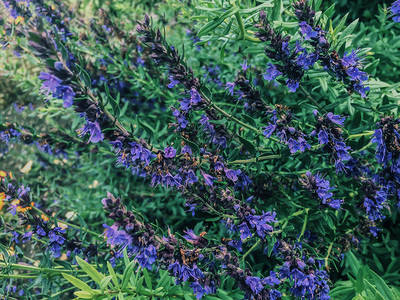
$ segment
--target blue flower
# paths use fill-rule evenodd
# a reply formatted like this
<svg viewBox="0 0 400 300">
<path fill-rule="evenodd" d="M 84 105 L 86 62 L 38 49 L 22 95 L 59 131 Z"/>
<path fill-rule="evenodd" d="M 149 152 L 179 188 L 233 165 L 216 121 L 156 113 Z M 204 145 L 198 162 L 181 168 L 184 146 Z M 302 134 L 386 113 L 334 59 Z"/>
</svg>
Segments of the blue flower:
<svg viewBox="0 0 400 300">
<path fill-rule="evenodd" d="M 190 212 L 192 213 L 192 217 L 196 216 L 195 215 L 195 212 L 196 204 L 194 204 L 186 203 L 185 206 L 189 207 L 189 210 L 185 212 Z"/>
<path fill-rule="evenodd" d="M 53 95 L 54 97 L 59 99 L 63 99 L 64 103 L 63 102 L 63 107 L 66 108 L 72 106 L 75 95 L 74 91 L 73 90 L 70 86 L 60 85 L 58 85 Z"/>
<path fill-rule="evenodd" d="M 169 147 L 166 147 L 164 151 L 165 153 L 165 157 L 167 158 L 171 158 L 175 157 L 176 153 L 176 150 L 171 146 L 167 146 Z"/>
<path fill-rule="evenodd" d="M 50 91 L 51 93 L 55 93 L 58 86 L 61 84 L 62 80 L 55 76 L 51 74 L 45 72 L 41 72 L 38 78 L 45 81 L 42 84 L 41 90 L 47 93 L 45 94 L 48 95 L 49 95 Z"/>
<path fill-rule="evenodd" d="M 186 145 L 182 148 L 181 153 L 181 154 L 188 153 L 189 155 L 193 155 L 192 149 L 190 148 L 191 147 Z"/>
<path fill-rule="evenodd" d="M 172 88 L 176 86 L 175 85 L 179 84 L 181 82 L 178 80 L 174 79 L 172 75 L 170 75 L 169 78 L 170 82 L 171 81 L 167 86 L 168 88 Z"/>
<path fill-rule="evenodd" d="M 258 277 L 246 277 L 245 281 L 247 285 L 248 285 L 253 292 L 254 294 L 258 294 L 264 289 L 264 285 L 262 284 L 262 280 Z"/>
<path fill-rule="evenodd" d="M 315 38 L 318 36 L 318 32 L 313 30 L 313 28 L 305 22 L 304 21 L 299 23 L 301 33 L 302 33 L 305 38 L 305 40 L 310 40 L 311 38 Z"/>
<path fill-rule="evenodd" d="M 242 250 L 242 241 L 240 240 L 236 240 L 234 239 L 228 242 L 229 247 L 230 246 L 237 249 L 240 253 Z"/>
<path fill-rule="evenodd" d="M 242 241 L 249 237 L 253 236 L 252 235 L 248 226 L 244 221 L 243 223 L 239 225 L 239 227 L 240 237 Z"/>
<path fill-rule="evenodd" d="M 210 175 L 205 173 L 202 170 L 201 173 L 203 176 L 205 180 L 205 184 L 209 186 L 213 186 L 213 182 L 216 178 Z"/>
<path fill-rule="evenodd" d="M 398 0 L 394 2 L 390 8 L 390 10 L 393 14 L 393 21 L 396 22 L 400 22 L 400 0 Z"/>
<path fill-rule="evenodd" d="M 229 94 L 233 96 L 234 92 L 235 84 L 234 82 L 227 82 L 226 84 L 226 88 L 224 89 L 228 89 L 229 93 Z"/>
<path fill-rule="evenodd" d="M 150 245 L 142 249 L 142 251 L 136 257 L 139 263 L 142 268 L 146 268 L 150 270 L 151 270 L 151 265 L 156 261 L 157 257 L 157 251 L 155 247 L 151 244 Z"/>
<path fill-rule="evenodd" d="M 331 112 L 328 112 L 326 116 L 330 121 L 334 123 L 342 126 L 344 125 L 345 117 L 341 117 L 340 115 L 335 115 Z"/>
<path fill-rule="evenodd" d="M 240 169 L 236 170 L 229 169 L 225 169 L 225 173 L 227 177 L 228 178 L 234 182 L 236 182 L 238 180 L 238 176 L 241 172 L 241 170 Z"/>
<path fill-rule="evenodd" d="M 207 294 L 207 290 L 201 286 L 201 284 L 197 281 L 190 283 L 190 287 L 192 288 L 193 292 L 196 296 L 197 299 L 201 299 L 204 295 L 205 294 Z"/>
<path fill-rule="evenodd" d="M 201 97 L 197 90 L 193 87 L 189 92 L 191 97 L 190 100 L 191 104 L 196 104 L 202 101 Z"/>
<path fill-rule="evenodd" d="M 263 136 L 264 134 L 265 138 L 268 138 L 273 134 L 277 127 L 277 125 L 272 125 L 274 124 L 269 123 L 269 125 L 265 127 L 263 131 Z"/>
<path fill-rule="evenodd" d="M 99 124 L 97 121 L 93 122 L 87 120 L 87 122 L 85 126 L 77 130 L 77 133 L 78 131 L 80 137 L 82 137 L 86 135 L 88 132 L 90 135 L 90 139 L 89 137 L 88 143 L 90 142 L 97 143 L 103 140 L 104 138 L 104 136 L 102 132 Z"/>
<path fill-rule="evenodd" d="M 244 64 L 240 64 L 242 67 L 243 72 L 246 72 L 247 70 L 251 65 L 248 65 L 247 63 L 247 59 L 242 63 Z"/>
<path fill-rule="evenodd" d="M 377 144 L 376 151 L 376 159 L 377 159 L 379 163 L 386 163 L 392 160 L 392 153 L 389 151 L 387 149 L 384 138 L 383 137 L 383 133 L 382 129 L 376 129 L 373 135 L 372 136 L 371 143 L 375 143 Z"/>
<path fill-rule="evenodd" d="M 288 87 L 290 92 L 295 92 L 299 86 L 299 82 L 292 79 L 288 79 L 287 78 L 286 83 Z"/>
<path fill-rule="evenodd" d="M 273 80 L 278 76 L 283 74 L 276 68 L 276 66 L 271 63 L 269 63 L 265 73 L 263 73 L 263 78 L 266 80 L 271 81 Z"/>
</svg>

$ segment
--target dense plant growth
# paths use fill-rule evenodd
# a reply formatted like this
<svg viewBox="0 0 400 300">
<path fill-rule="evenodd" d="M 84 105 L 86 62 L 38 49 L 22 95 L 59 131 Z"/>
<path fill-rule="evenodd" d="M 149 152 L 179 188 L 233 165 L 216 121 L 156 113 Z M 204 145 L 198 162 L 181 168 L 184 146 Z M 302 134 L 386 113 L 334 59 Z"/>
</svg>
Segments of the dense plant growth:
<svg viewBox="0 0 400 300">
<path fill-rule="evenodd" d="M 0 155 L 0 210 L 2 234 L 0 242 L 0 296 L 9 299 L 201 299 L 400 299 L 399 239 L 400 177 L 399 79 L 400 59 L 400 1 L 385 4 L 380 1 L 354 2 L 350 14 L 345 12 L 350 2 L 313 0 L 183 1 L 71 1 L 11 0 L 2 2 L 1 32 Z"/>
</svg>

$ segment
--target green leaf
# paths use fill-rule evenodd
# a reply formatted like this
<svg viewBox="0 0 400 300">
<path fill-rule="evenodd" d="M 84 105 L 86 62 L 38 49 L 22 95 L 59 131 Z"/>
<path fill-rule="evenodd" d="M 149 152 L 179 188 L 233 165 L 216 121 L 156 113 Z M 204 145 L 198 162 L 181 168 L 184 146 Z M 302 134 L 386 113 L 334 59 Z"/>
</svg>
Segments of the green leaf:
<svg viewBox="0 0 400 300">
<path fill-rule="evenodd" d="M 249 151 L 250 154 L 254 155 L 257 151 L 257 150 L 251 142 L 247 140 L 240 136 L 239 137 L 239 138 L 244 147 L 247 151 Z"/>
<path fill-rule="evenodd" d="M 239 7 L 235 6 L 228 10 L 223 14 L 220 16 L 207 23 L 198 31 L 197 36 L 201 36 L 204 35 L 218 27 L 225 19 L 233 15 L 237 12 L 239 11 Z"/>
<path fill-rule="evenodd" d="M 396 300 L 396 298 L 394 294 L 393 294 L 391 290 L 381 277 L 377 275 L 374 271 L 370 270 L 370 272 L 369 272 L 372 276 L 377 289 L 387 300 Z"/>
<path fill-rule="evenodd" d="M 349 251 L 346 253 L 346 257 L 347 261 L 349 264 L 352 271 L 352 274 L 357 274 L 360 267 L 360 263 L 351 251 Z"/>
<path fill-rule="evenodd" d="M 109 89 L 107 83 L 104 83 L 104 86 L 107 97 L 107 99 L 111 106 L 113 110 L 113 114 L 115 118 L 118 118 L 120 115 L 120 110 L 119 105 L 120 99 L 120 95 L 118 92 L 117 99 L 114 99 L 111 95 L 109 91 Z"/>
<path fill-rule="evenodd" d="M 274 0 L 273 3 L 274 6 L 273 7 L 272 12 L 270 16 L 270 20 L 273 21 L 280 21 L 282 20 L 283 2 L 282 0 Z"/>
<path fill-rule="evenodd" d="M 78 74 L 80 78 L 87 88 L 91 89 L 92 85 L 91 84 L 91 79 L 88 73 L 78 64 L 74 65 L 77 67 L 79 74 Z"/>
<path fill-rule="evenodd" d="M 122 279 L 121 288 L 122 290 L 126 288 L 126 287 L 129 282 L 129 280 L 132 274 L 134 266 L 135 266 L 135 261 L 131 261 L 128 265 L 124 271 L 123 277 Z"/>
<path fill-rule="evenodd" d="M 120 287 L 119 282 L 119 281 L 115 272 L 112 266 L 109 262 L 108 260 L 107 262 L 107 267 L 109 272 L 112 276 L 112 280 L 115 286 L 118 288 Z"/>
<path fill-rule="evenodd" d="M 109 276 L 104 277 L 100 283 L 100 288 L 103 292 L 105 290 L 110 282 L 113 278 L 113 275 L 109 275 Z M 111 286 L 112 288 L 112 283 Z"/>
<path fill-rule="evenodd" d="M 141 269 L 143 270 L 143 272 L 145 279 L 146 284 L 149 289 L 152 289 L 152 282 L 148 272 L 146 268 Z"/>
<path fill-rule="evenodd" d="M 103 275 L 98 272 L 95 268 L 88 263 L 79 257 L 77 255 L 76 258 L 77 262 L 82 269 L 83 270 L 98 284 L 100 284 L 101 280 L 105 277 Z"/>
<path fill-rule="evenodd" d="M 344 41 L 345 38 L 351 34 L 352 34 L 352 33 L 356 27 L 358 23 L 359 19 L 354 20 L 348 27 L 347 25 L 346 29 L 341 33 L 339 40 Z"/>
<path fill-rule="evenodd" d="M 78 298 L 83 299 L 90 299 L 94 298 L 94 295 L 85 291 L 76 291 L 78 292 L 74 292 L 74 296 L 75 294 Z"/>
<path fill-rule="evenodd" d="M 242 115 L 243 119 L 249 124 L 254 127 L 257 127 L 257 124 L 255 120 L 251 117 L 247 115 L 243 114 Z"/>
<path fill-rule="evenodd" d="M 389 111 L 395 109 L 399 107 L 399 105 L 395 104 L 385 104 L 387 105 L 382 105 L 377 109 L 381 112 Z"/>
<path fill-rule="evenodd" d="M 84 282 L 77 278 L 71 275 L 64 273 L 62 273 L 62 276 L 71 283 L 71 284 L 80 289 L 83 291 L 91 293 L 93 292 L 93 289 L 88 285 Z"/>
<path fill-rule="evenodd" d="M 365 112 L 371 112 L 372 110 L 370 106 L 366 104 L 356 103 L 351 103 L 351 106 L 357 110 Z"/>
<path fill-rule="evenodd" d="M 167 283 L 169 277 L 169 273 L 167 271 L 161 270 L 160 269 L 160 274 L 163 273 L 161 276 L 160 280 L 158 282 L 156 287 L 158 288 L 159 287 L 167 287 L 167 285 L 168 281 Z"/>
</svg>

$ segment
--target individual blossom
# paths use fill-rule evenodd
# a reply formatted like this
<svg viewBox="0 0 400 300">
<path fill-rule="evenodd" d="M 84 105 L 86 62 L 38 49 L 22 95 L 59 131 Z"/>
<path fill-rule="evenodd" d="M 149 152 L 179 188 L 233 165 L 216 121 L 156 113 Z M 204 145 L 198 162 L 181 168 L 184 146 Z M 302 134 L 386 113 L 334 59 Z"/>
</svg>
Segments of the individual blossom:
<svg viewBox="0 0 400 300">
<path fill-rule="evenodd" d="M 78 133 L 80 137 L 84 137 L 88 132 L 90 135 L 88 142 L 98 143 L 104 139 L 104 136 L 101 130 L 99 123 L 96 121 L 92 122 L 88 120 L 87 120 L 85 125 L 81 128 L 77 130 Z"/>
</svg>

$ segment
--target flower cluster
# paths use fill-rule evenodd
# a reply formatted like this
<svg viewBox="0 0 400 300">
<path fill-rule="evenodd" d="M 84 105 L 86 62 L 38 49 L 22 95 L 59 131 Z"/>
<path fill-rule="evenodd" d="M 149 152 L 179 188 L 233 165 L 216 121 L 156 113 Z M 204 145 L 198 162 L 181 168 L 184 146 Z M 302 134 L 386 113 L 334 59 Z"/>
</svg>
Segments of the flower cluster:
<svg viewBox="0 0 400 300">
<path fill-rule="evenodd" d="M 375 125 L 379 128 L 375 130 L 375 131 L 372 137 L 371 142 L 376 144 L 376 158 L 379 163 L 386 164 L 399 158 L 400 154 L 400 136 L 399 127 L 400 119 L 395 119 L 391 116 L 384 117 Z"/>
<path fill-rule="evenodd" d="M 299 55 L 300 61 L 304 61 L 304 67 L 307 68 L 313 65 L 316 61 L 320 61 L 322 65 L 332 76 L 336 77 L 336 80 L 347 84 L 347 90 L 351 93 L 355 91 L 359 93 L 364 99 L 366 96 L 366 92 L 370 90 L 370 88 L 365 86 L 365 82 L 368 80 L 368 76 L 365 72 L 361 71 L 362 65 L 360 58 L 356 56 L 358 52 L 354 50 L 350 53 L 346 53 L 341 59 L 335 50 L 329 52 L 330 45 L 329 44 L 326 37 L 327 33 L 319 26 L 315 26 L 315 12 L 310 7 L 307 0 L 301 0 L 294 3 L 295 14 L 299 22 L 300 30 L 305 40 L 309 42 L 313 49 L 312 54 L 308 56 L 306 51 L 304 58 L 300 58 L 303 54 Z"/>
<path fill-rule="evenodd" d="M 299 298 L 317 300 L 317 299 L 322 300 L 330 299 L 329 292 L 329 286 L 328 284 L 329 276 L 327 272 L 319 269 L 318 265 L 320 265 L 318 261 L 314 258 L 312 256 L 307 258 L 305 254 L 301 255 L 295 250 L 299 249 L 299 245 L 293 245 L 281 240 L 275 246 L 285 260 L 285 261 L 279 272 L 279 277 L 289 279 L 291 285 L 290 289 L 294 296 Z"/>
<path fill-rule="evenodd" d="M 293 121 L 293 117 L 291 113 L 287 107 L 282 106 L 278 105 L 275 110 L 269 112 L 272 116 L 271 121 L 268 126 L 265 127 L 263 131 L 263 135 L 267 138 L 271 137 L 273 133 L 278 137 L 281 142 L 288 145 L 291 153 L 295 153 L 298 151 L 303 152 L 311 147 L 306 140 L 306 135 L 301 131 L 291 126 L 291 122 Z"/>
<path fill-rule="evenodd" d="M 265 11 L 260 11 L 260 22 L 254 26 L 259 30 L 255 35 L 263 42 L 269 41 L 269 45 L 265 49 L 266 54 L 270 59 L 280 63 L 269 63 L 264 75 L 264 79 L 270 81 L 281 75 L 287 77 L 286 82 L 290 92 L 295 92 L 297 89 L 306 69 L 314 65 L 316 58 L 313 54 L 310 54 L 298 43 L 293 47 L 289 45 L 290 36 L 283 37 L 281 34 L 276 33 L 267 20 Z"/>
<path fill-rule="evenodd" d="M 0 195 L 3 195 L 4 200 L 9 201 L 9 212 L 14 215 L 18 215 L 20 222 L 20 226 L 28 229 L 23 233 L 11 229 L 13 240 L 16 244 L 21 243 L 26 243 L 33 238 L 40 240 L 47 239 L 47 242 L 43 241 L 47 251 L 49 251 L 54 258 L 60 258 L 65 251 L 67 257 L 70 257 L 72 252 L 76 254 L 81 252 L 89 258 L 97 255 L 97 247 L 91 243 L 88 247 L 83 247 L 82 242 L 75 238 L 69 238 L 66 229 L 69 227 L 59 221 L 59 226 L 55 226 L 50 220 L 48 216 L 42 213 L 36 215 L 32 209 L 35 205 L 35 212 L 36 210 L 35 202 L 31 201 L 30 188 L 22 185 L 18 188 L 12 183 L 0 182 Z"/>
<path fill-rule="evenodd" d="M 103 225 L 107 228 L 106 235 L 108 242 L 120 253 L 122 249 L 127 248 L 129 253 L 133 253 L 142 267 L 151 268 L 152 264 L 158 264 L 169 271 L 171 275 L 175 276 L 177 284 L 188 281 L 196 296 L 199 300 L 203 295 L 216 293 L 218 285 L 220 284 L 219 273 L 220 266 L 226 270 L 227 275 L 237 280 L 241 289 L 245 292 L 248 299 L 280 299 L 281 295 L 277 290 L 269 290 L 275 285 L 280 284 L 275 273 L 271 271 L 270 276 L 263 279 L 256 277 L 248 270 L 242 270 L 239 265 L 238 258 L 227 249 L 225 245 L 210 245 L 208 240 L 204 238 L 205 232 L 197 235 L 191 230 L 187 230 L 183 238 L 194 247 L 188 248 L 170 232 L 167 237 L 157 235 L 151 225 L 139 221 L 132 212 L 126 210 L 119 199 L 109 193 L 102 201 L 105 210 L 109 213 L 108 217 L 116 222 L 111 226 Z M 255 225 L 260 221 L 254 221 Z"/>
<path fill-rule="evenodd" d="M 250 65 L 247 64 L 247 61 L 245 61 L 241 64 L 242 68 L 238 71 L 234 82 L 228 82 L 225 89 L 229 90 L 229 94 L 233 96 L 235 94 L 239 97 L 236 99 L 244 102 L 244 108 L 247 110 L 254 111 L 256 110 L 261 112 L 266 109 L 268 110 L 269 108 L 264 102 L 259 91 L 254 88 L 251 83 L 251 78 L 249 78 L 247 70 L 249 69 Z M 235 92 L 235 87 L 239 88 Z"/>
<path fill-rule="evenodd" d="M 399 21 L 400 23 L 400 1 L 398 0 L 394 2 L 390 8 L 390 10 L 393 14 L 393 21 L 398 23 Z"/>
<path fill-rule="evenodd" d="M 320 145 L 323 145 L 322 150 L 327 153 L 331 153 L 331 158 L 334 162 L 337 172 L 345 171 L 346 165 L 343 163 L 351 158 L 349 153 L 350 147 L 346 145 L 343 140 L 342 133 L 342 129 L 336 125 L 343 126 L 345 118 L 334 114 L 330 112 L 323 116 L 318 116 L 317 110 L 313 112 L 317 120 L 316 129 L 309 135 L 313 136 L 317 135 Z"/>
<path fill-rule="evenodd" d="M 323 205 L 327 205 L 333 208 L 338 210 L 342 204 L 343 200 L 333 199 L 333 193 L 331 192 L 334 188 L 330 186 L 329 180 L 325 179 L 318 174 L 314 175 L 310 172 L 306 172 L 305 177 L 298 179 L 304 188 L 311 192 L 314 197 L 320 199 Z"/>
</svg>

